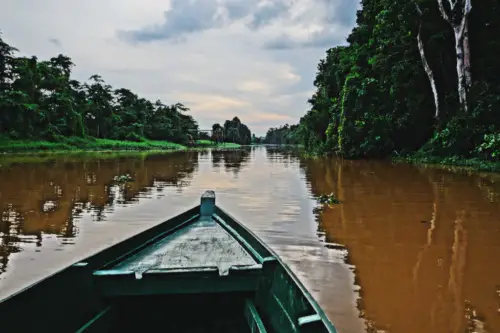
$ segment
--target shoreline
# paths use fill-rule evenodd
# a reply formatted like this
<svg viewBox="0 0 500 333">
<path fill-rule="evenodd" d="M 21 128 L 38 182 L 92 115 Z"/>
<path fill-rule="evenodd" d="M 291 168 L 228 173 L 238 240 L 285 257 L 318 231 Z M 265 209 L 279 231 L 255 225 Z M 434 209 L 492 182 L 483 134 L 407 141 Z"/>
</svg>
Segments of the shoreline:
<svg viewBox="0 0 500 333">
<path fill-rule="evenodd" d="M 0 156 L 7 156 L 57 154 L 86 153 L 135 152 L 166 152 L 189 151 L 201 150 L 210 148 L 221 149 L 241 148 L 241 145 L 233 143 L 228 143 L 216 145 L 208 144 L 203 142 L 191 147 L 167 141 L 160 141 L 146 140 L 137 142 L 105 139 L 93 139 L 69 138 L 63 141 L 29 140 L 4 140 L 0 141 Z"/>
<path fill-rule="evenodd" d="M 21 163 L 41 163 L 57 161 L 67 162 L 85 160 L 103 160 L 121 158 L 130 158 L 145 159 L 151 155 L 184 153 L 204 151 L 209 149 L 222 150 L 239 150 L 239 147 L 233 146 L 223 147 L 225 146 L 186 147 L 181 149 L 160 149 L 138 150 L 126 149 L 128 150 L 86 150 L 82 149 L 66 150 L 52 150 L 0 153 L 0 169 Z"/>
<path fill-rule="evenodd" d="M 62 141 L 30 140 L 0 140 L 0 158 L 5 157 L 24 157 L 31 156 L 35 158 L 47 158 L 51 156 L 86 154 L 100 154 L 104 156 L 149 153 L 169 153 L 178 152 L 201 151 L 208 149 L 232 149 L 245 147 L 239 144 L 231 143 L 212 145 L 206 140 L 200 140 L 197 145 L 191 147 L 167 141 L 142 140 L 138 142 L 106 139 L 84 138 L 66 138 Z M 411 155 L 404 157 L 388 157 L 392 163 L 404 163 L 416 165 L 434 167 L 454 171 L 500 173 L 500 161 L 496 162 L 477 158 L 471 158 L 467 159 L 454 156 L 443 157 L 433 156 Z M 303 153 L 305 157 L 320 157 L 315 154 Z M 281 146 L 292 146 L 300 148 L 296 145 L 277 145 Z"/>
<path fill-rule="evenodd" d="M 456 172 L 457 171 L 462 171 L 475 172 L 500 173 L 500 162 L 485 160 L 477 158 L 461 158 L 454 156 L 443 157 L 433 156 L 417 156 L 399 157 L 391 158 L 392 162 L 397 163 L 404 163 L 416 165 L 434 167 Z"/>
<path fill-rule="evenodd" d="M 424 156 L 417 154 L 404 156 L 391 156 L 383 158 L 366 158 L 362 159 L 350 158 L 343 158 L 348 160 L 372 160 L 387 161 L 398 164 L 402 163 L 419 166 L 438 168 L 454 172 L 460 172 L 491 173 L 500 174 L 500 161 L 494 161 L 477 158 L 463 158 L 455 156 Z M 318 154 L 303 152 L 302 156 L 306 158 L 320 158 L 328 156 L 342 158 L 344 157 L 338 155 Z"/>
</svg>

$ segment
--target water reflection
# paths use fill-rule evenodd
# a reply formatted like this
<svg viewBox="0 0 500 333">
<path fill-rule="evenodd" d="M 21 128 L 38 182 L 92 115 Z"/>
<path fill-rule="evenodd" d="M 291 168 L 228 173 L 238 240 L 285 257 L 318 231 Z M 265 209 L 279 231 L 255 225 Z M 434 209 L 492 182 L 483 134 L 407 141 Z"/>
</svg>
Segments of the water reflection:
<svg viewBox="0 0 500 333">
<path fill-rule="evenodd" d="M 498 199 L 500 188 L 494 181 L 439 170 L 376 162 L 346 161 L 327 159 L 310 159 L 302 163 L 314 195 L 334 192 L 344 203 L 324 210 L 319 217 L 320 228 L 324 230 L 327 241 L 344 244 L 349 252 L 349 260 L 355 267 L 356 281 L 361 287 L 360 309 L 367 319 L 368 331 L 401 332 L 500 332 L 499 301 L 496 292 L 500 279 L 500 265 L 496 264 L 494 258 L 500 257 L 500 207 Z"/>
<path fill-rule="evenodd" d="M 234 175 L 237 175 L 241 169 L 247 166 L 252 152 L 252 147 L 243 147 L 239 149 L 215 149 L 211 150 L 211 160 L 213 168 L 217 169 L 223 164 L 226 171 L 232 171 Z"/>
<path fill-rule="evenodd" d="M 284 167 L 288 167 L 291 162 L 299 161 L 301 155 L 301 151 L 296 148 L 283 146 L 268 146 L 266 150 L 267 154 L 267 158 L 270 163 L 274 163 L 283 164 Z"/>
<path fill-rule="evenodd" d="M 212 163 L 212 164 L 214 168 L 219 168 L 223 159 L 224 151 L 220 150 L 215 150 L 215 149 L 211 151 Z"/>
<path fill-rule="evenodd" d="M 61 245 L 73 243 L 72 238 L 78 235 L 78 228 L 74 223 L 83 213 L 87 213 L 96 221 L 102 221 L 118 206 L 122 206 L 137 202 L 138 197 L 151 196 L 153 192 L 160 192 L 166 186 L 175 186 L 180 189 L 189 185 L 190 177 L 197 168 L 198 153 L 171 153 L 167 161 L 163 155 L 138 156 L 109 159 L 97 156 L 91 159 L 61 160 L 50 160 L 43 163 L 16 163 L 0 170 L 0 207 L 1 211 L 0 230 L 0 274 L 6 272 L 10 254 L 20 252 L 25 244 L 34 243 L 38 247 L 42 246 L 44 237 L 56 235 Z M 135 181 L 124 184 L 115 184 L 113 177 L 129 173 Z"/>
<path fill-rule="evenodd" d="M 247 166 L 250 157 L 251 147 L 245 147 L 240 149 L 235 149 L 224 151 L 223 150 L 224 166 L 227 171 L 232 171 L 235 176 L 240 172 L 242 168 Z"/>
</svg>

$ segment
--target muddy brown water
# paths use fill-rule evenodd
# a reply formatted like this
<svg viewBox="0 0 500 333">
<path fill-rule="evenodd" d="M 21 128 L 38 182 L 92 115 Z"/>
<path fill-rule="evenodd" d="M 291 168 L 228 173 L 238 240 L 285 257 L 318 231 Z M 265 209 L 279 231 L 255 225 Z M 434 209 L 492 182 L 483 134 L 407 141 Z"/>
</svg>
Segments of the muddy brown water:
<svg viewBox="0 0 500 333">
<path fill-rule="evenodd" d="M 437 169 L 370 161 L 344 161 L 332 158 L 303 159 L 295 152 L 274 147 L 255 147 L 238 150 L 152 154 L 56 156 L 26 161 L 18 157 L 0 156 L 0 299 L 76 261 L 198 204 L 201 191 L 215 189 L 218 204 L 257 233 L 287 262 L 325 310 L 340 332 L 431 333 L 500 332 L 500 177 L 493 175 L 464 174 Z M 312 212 L 318 205 L 315 196 L 334 192 L 343 203 Z M 114 184 L 113 177 L 128 173 L 135 179 L 125 187 Z"/>
</svg>

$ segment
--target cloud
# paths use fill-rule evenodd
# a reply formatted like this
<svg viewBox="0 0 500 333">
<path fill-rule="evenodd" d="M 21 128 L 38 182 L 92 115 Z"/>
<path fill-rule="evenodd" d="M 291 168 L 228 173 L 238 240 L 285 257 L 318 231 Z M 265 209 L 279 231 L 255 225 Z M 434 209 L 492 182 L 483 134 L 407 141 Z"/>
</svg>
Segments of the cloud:
<svg viewBox="0 0 500 333">
<path fill-rule="evenodd" d="M 244 92 L 264 92 L 271 91 L 272 87 L 264 80 L 247 80 L 237 84 L 237 89 Z"/>
<path fill-rule="evenodd" d="M 276 0 L 272 1 L 261 2 L 253 14 L 252 18 L 248 25 L 253 29 L 256 29 L 263 26 L 271 24 L 275 20 L 283 16 L 289 11 L 292 6 L 292 2 L 289 2 Z"/>
<path fill-rule="evenodd" d="M 58 47 L 61 47 L 61 43 L 59 39 L 55 38 L 49 38 L 48 41 L 54 45 Z"/>
<path fill-rule="evenodd" d="M 283 22 L 284 28 L 279 36 L 269 39 L 263 43 L 263 48 L 271 50 L 282 50 L 312 48 L 329 48 L 336 45 L 345 44 L 345 40 L 355 22 L 355 16 L 356 10 L 360 5 L 356 1 L 336 0 L 303 0 L 303 6 L 299 8 L 289 16 L 287 21 Z M 345 15 L 349 13 L 352 15 Z"/>
<path fill-rule="evenodd" d="M 257 121 L 258 120 L 266 121 L 273 120 L 283 121 L 292 120 L 290 119 L 292 118 L 287 115 L 277 114 L 267 113 L 257 112 L 257 113 L 253 115 Z"/>
<path fill-rule="evenodd" d="M 333 0 L 320 0 L 323 1 L 326 8 L 325 10 L 326 16 L 326 22 L 335 24 L 343 26 L 350 27 L 354 26 L 356 19 L 356 15 L 357 10 L 361 9 L 359 1 Z"/>
<path fill-rule="evenodd" d="M 119 36 L 131 42 L 148 42 L 158 40 L 166 40 L 183 41 L 184 35 L 202 31 L 218 26 L 222 23 L 216 15 L 218 11 L 218 6 L 215 1 L 193 0 L 172 0 L 170 8 L 163 12 L 164 20 L 161 24 L 157 24 L 134 30 L 119 31 Z"/>
<path fill-rule="evenodd" d="M 203 113 L 206 112 L 232 110 L 236 108 L 246 107 L 250 105 L 249 103 L 243 100 L 232 98 L 225 96 L 206 94 L 178 93 L 176 96 L 187 103 L 186 104 L 191 106 L 194 111 Z"/>
<path fill-rule="evenodd" d="M 359 0 L 158 0 L 92 0 L 73 2 L 58 0 L 3 0 L 0 15 L 4 40 L 19 49 L 22 55 L 36 55 L 41 59 L 48 59 L 60 53 L 70 56 L 76 65 L 73 74 L 81 82 L 96 73 L 115 88 L 125 87 L 150 100 L 161 99 L 165 104 L 185 103 L 202 128 L 210 128 L 212 124 L 237 116 L 259 135 L 265 133 L 268 127 L 296 123 L 308 108 L 307 100 L 311 93 L 318 60 L 325 56 L 326 49 L 342 43 L 349 33 L 355 18 Z"/>
<path fill-rule="evenodd" d="M 117 33 L 123 39 L 133 44 L 163 40 L 168 40 L 175 43 L 186 41 L 186 36 L 197 32 L 226 27 L 239 20 L 246 19 L 245 25 L 252 29 L 257 29 L 270 24 L 279 17 L 284 16 L 291 7 L 293 3 L 289 1 L 279 0 L 268 1 L 256 0 L 226 0 L 221 2 L 210 0 L 172 0 L 170 7 L 163 12 L 163 22 L 132 30 L 122 30 Z"/>
<path fill-rule="evenodd" d="M 346 44 L 344 36 L 346 31 L 340 31 L 335 28 L 323 28 L 322 30 L 313 32 L 307 37 L 302 39 L 300 38 L 294 39 L 288 35 L 284 34 L 277 38 L 266 41 L 263 45 L 264 49 L 275 50 L 303 49 L 305 48 L 320 48 L 327 49 L 337 45 Z M 338 33 L 343 32 L 345 33 Z"/>
</svg>

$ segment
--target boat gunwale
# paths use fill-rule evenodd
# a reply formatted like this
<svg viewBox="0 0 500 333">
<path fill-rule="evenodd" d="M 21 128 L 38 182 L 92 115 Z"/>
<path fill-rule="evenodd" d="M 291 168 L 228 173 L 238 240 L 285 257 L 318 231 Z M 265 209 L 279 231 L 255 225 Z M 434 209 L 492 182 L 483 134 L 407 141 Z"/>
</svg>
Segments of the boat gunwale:
<svg viewBox="0 0 500 333">
<path fill-rule="evenodd" d="M 229 225 L 224 220 L 218 213 L 212 214 L 212 218 L 234 238 L 242 247 L 248 251 L 249 255 L 251 255 L 259 264 L 263 265 L 265 262 L 275 260 L 277 257 L 269 253 L 271 255 L 264 255 L 261 253 L 250 244 L 249 245 L 248 241 Z M 232 220 L 240 225 L 243 225 L 232 217 L 231 217 L 223 210 L 216 206 L 218 208 L 224 213 L 229 216 Z M 256 238 L 255 235 L 250 235 L 254 238 Z"/>
<path fill-rule="evenodd" d="M 234 222 L 240 225 L 242 229 L 255 239 L 259 244 L 271 254 L 282 267 L 302 293 L 305 298 L 314 310 L 321 318 L 323 323 L 328 330 L 333 333 L 337 333 L 336 329 L 324 311 L 320 306 L 312 295 L 298 278 L 288 265 L 281 259 L 279 255 L 258 236 L 236 218 L 220 207 L 216 204 L 216 212 L 220 211 L 226 215 L 230 219 Z"/>
<path fill-rule="evenodd" d="M 201 205 L 199 204 L 168 219 L 158 223 L 140 232 L 127 237 L 111 245 L 97 251 L 93 253 L 82 256 L 81 258 L 66 266 L 36 281 L 1 299 L 0 300 L 0 305 L 28 291 L 46 281 L 73 268 L 83 267 L 88 268 L 90 265 L 92 271 L 98 270 L 101 267 L 109 262 L 91 265 L 93 260 L 106 253 L 116 247 L 128 241 L 130 241 L 167 224 L 186 215 L 186 217 L 183 222 L 185 222 L 197 216 L 199 217 L 199 209 Z"/>
<path fill-rule="evenodd" d="M 146 271 L 141 274 L 143 276 L 154 274 L 191 273 L 196 273 L 219 272 L 218 266 L 213 265 L 211 266 L 199 266 L 195 268 L 188 267 L 184 268 L 172 268 L 150 269 Z M 138 272 L 131 270 L 107 269 L 100 269 L 93 272 L 93 276 L 119 276 L 134 275 Z M 229 272 L 236 271 L 247 271 L 258 270 L 262 269 L 262 264 L 255 264 L 253 265 L 234 265 L 230 266 L 228 270 Z"/>
</svg>

